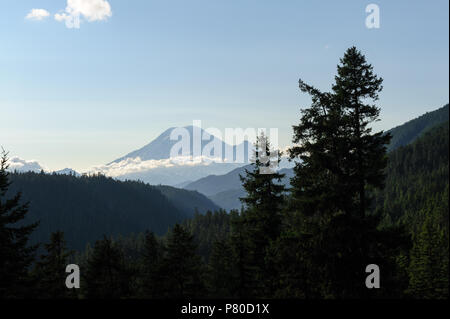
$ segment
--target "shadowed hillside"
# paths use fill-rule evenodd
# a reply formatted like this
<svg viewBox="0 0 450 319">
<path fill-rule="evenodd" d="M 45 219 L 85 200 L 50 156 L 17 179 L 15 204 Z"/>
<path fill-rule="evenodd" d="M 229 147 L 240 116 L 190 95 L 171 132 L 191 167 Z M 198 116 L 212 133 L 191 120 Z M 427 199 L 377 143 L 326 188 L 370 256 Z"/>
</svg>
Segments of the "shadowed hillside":
<svg viewBox="0 0 450 319">
<path fill-rule="evenodd" d="M 23 201 L 30 201 L 30 211 L 25 222 L 40 220 L 40 224 L 31 237 L 33 242 L 44 242 L 52 231 L 62 230 L 65 234 L 70 248 L 83 249 L 87 242 L 93 242 L 99 239 L 104 235 L 126 235 L 147 230 L 151 230 L 158 234 L 164 234 L 170 226 L 191 216 L 197 211 L 202 213 L 218 207 L 200 193 L 161 186 L 152 186 L 139 182 L 129 181 L 121 182 L 100 175 L 78 177 L 66 175 L 27 173 L 21 174 L 13 173 L 11 177 L 12 184 L 10 190 L 11 195 L 17 191 L 23 192 Z"/>
</svg>

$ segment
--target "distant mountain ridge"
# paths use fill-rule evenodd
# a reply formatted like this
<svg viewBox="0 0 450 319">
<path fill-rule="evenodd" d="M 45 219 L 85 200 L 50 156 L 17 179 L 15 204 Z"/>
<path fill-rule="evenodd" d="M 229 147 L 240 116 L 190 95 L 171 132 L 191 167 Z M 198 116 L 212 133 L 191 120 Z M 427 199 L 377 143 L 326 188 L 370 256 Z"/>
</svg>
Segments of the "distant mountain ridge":
<svg viewBox="0 0 450 319">
<path fill-rule="evenodd" d="M 228 186 L 231 188 L 222 190 L 214 194 L 208 195 L 208 198 L 225 210 L 237 209 L 241 208 L 242 204 L 239 198 L 244 197 L 246 193 L 238 176 L 238 179 L 229 180 Z M 279 170 L 279 173 L 284 174 L 286 176 L 282 179 L 281 184 L 284 184 L 288 189 L 290 186 L 290 180 L 294 175 L 293 169 L 289 168 L 284 168 Z M 220 179 L 215 181 L 220 183 Z M 247 166 L 246 168 L 251 168 Z"/>
<path fill-rule="evenodd" d="M 209 211 L 215 211 L 221 208 L 209 199 L 203 194 L 194 190 L 189 190 L 163 185 L 158 185 L 153 187 L 157 189 L 178 209 L 188 216 L 188 217 L 192 217 L 196 212 L 203 214 Z"/>
<path fill-rule="evenodd" d="M 245 170 L 251 168 L 251 165 L 247 165 L 242 167 L 237 168 L 226 174 L 222 175 L 210 175 L 193 182 L 185 186 L 184 189 L 193 190 L 197 191 L 207 196 L 209 196 L 225 191 L 233 189 L 238 189 L 242 186 L 238 175 L 245 175 Z"/>
</svg>

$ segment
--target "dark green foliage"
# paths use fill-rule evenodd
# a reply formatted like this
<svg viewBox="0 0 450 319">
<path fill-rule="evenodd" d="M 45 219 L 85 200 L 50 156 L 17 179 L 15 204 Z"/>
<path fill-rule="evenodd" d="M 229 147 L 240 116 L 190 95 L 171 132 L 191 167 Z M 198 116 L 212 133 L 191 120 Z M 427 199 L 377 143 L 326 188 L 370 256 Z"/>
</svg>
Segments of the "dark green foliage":
<svg viewBox="0 0 450 319">
<path fill-rule="evenodd" d="M 271 165 L 278 165 L 280 158 L 278 151 L 274 155 L 267 137 L 262 135 L 257 138 L 255 148 L 254 161 L 251 170 L 246 170 L 246 175 L 240 178 L 247 195 L 240 199 L 245 206 L 236 224 L 242 237 L 239 246 L 240 254 L 246 254 L 243 266 L 248 269 L 244 274 L 248 285 L 245 289 L 248 297 L 263 297 L 273 295 L 273 289 L 276 275 L 266 261 L 267 250 L 271 242 L 278 238 L 281 230 L 283 205 L 286 188 L 281 182 L 284 175 L 276 171 Z"/>
<path fill-rule="evenodd" d="M 214 291 L 207 290 L 205 282 L 210 279 L 205 263 L 209 258 L 215 240 L 224 240 L 229 238 L 230 216 L 224 210 L 212 213 L 210 212 L 205 215 L 196 214 L 192 219 L 186 221 L 184 227 L 179 225 L 162 237 L 158 238 L 151 232 L 143 233 L 126 237 L 120 236 L 111 244 L 119 252 L 129 284 L 127 296 L 135 298 L 180 298 L 184 296 L 204 297 L 210 295 L 218 296 Z M 95 245 L 96 248 L 100 243 L 103 248 L 93 249 L 88 244 L 83 254 L 76 255 L 75 261 L 83 269 L 89 269 L 96 251 L 108 248 L 101 241 Z M 203 247 L 204 255 L 199 254 L 202 250 L 198 248 L 197 243 Z M 86 276 L 82 284 L 82 288 L 88 284 Z M 109 283 L 103 282 L 102 287 L 106 287 Z M 234 285 L 235 281 L 228 284 Z M 227 274 L 221 274 L 223 278 Z"/>
<path fill-rule="evenodd" d="M 84 249 L 87 242 L 93 243 L 105 234 L 109 236 L 129 235 L 133 232 L 138 233 L 150 229 L 159 235 L 163 235 L 170 226 L 187 218 L 186 214 L 175 207 L 157 187 L 138 182 L 122 182 L 100 175 L 76 177 L 72 176 L 29 173 L 22 174 L 12 174 L 13 186 L 9 192 L 23 191 L 24 199 L 30 201 L 30 211 L 25 221 L 41 220 L 41 224 L 31 236 L 32 242 L 37 243 L 46 241 L 50 233 L 59 230 L 64 232 L 69 249 Z"/>
<path fill-rule="evenodd" d="M 65 271 L 66 267 L 69 263 L 72 252 L 68 251 L 66 247 L 66 243 L 62 232 L 51 233 L 50 242 L 44 245 L 46 252 L 36 264 L 33 272 L 37 285 L 36 295 L 38 298 L 49 299 L 73 298 L 77 296 L 74 289 L 70 290 L 66 288 L 65 281 L 67 274 Z"/>
<path fill-rule="evenodd" d="M 255 294 L 254 287 L 260 287 L 257 282 L 255 282 L 256 277 L 254 271 L 253 260 L 252 256 L 248 253 L 249 246 L 249 238 L 246 233 L 245 225 L 243 221 L 243 209 L 239 212 L 234 210 L 230 212 L 231 217 L 230 220 L 231 225 L 230 238 L 230 242 L 232 250 L 232 256 L 234 264 L 234 268 L 236 281 L 233 287 L 234 288 L 233 295 L 239 298 L 246 298 Z"/>
<path fill-rule="evenodd" d="M 448 193 L 449 172 L 448 168 L 449 158 L 449 130 L 448 121 L 429 131 L 412 144 L 398 149 L 390 153 L 387 174 L 386 187 L 383 193 L 377 193 L 376 208 L 385 212 L 386 223 L 405 224 L 413 231 L 418 231 L 426 215 L 419 213 L 425 210 L 432 211 L 440 207 L 444 207 Z M 448 205 L 445 213 L 443 213 L 439 222 L 440 227 L 448 229 Z"/>
<path fill-rule="evenodd" d="M 212 250 L 213 245 L 215 241 L 221 241 L 228 238 L 230 230 L 230 216 L 225 210 L 219 210 L 214 212 L 209 211 L 204 215 L 196 213 L 193 218 L 186 220 L 183 224 L 190 233 L 194 235 L 194 240 L 197 246 L 197 252 L 205 261 L 209 261 L 209 256 Z"/>
<path fill-rule="evenodd" d="M 295 176 L 292 180 L 292 197 L 290 203 L 290 223 L 281 243 L 301 249 L 290 262 L 300 266 L 298 270 L 290 269 L 282 275 L 285 281 L 299 284 L 289 288 L 297 295 L 309 298 L 350 298 L 375 296 L 363 285 L 366 265 L 374 263 L 383 266 L 384 272 L 383 278 L 389 279 L 395 265 L 395 256 L 388 253 L 400 254 L 402 233 L 388 242 L 388 246 L 384 242 L 385 234 L 377 229 L 378 217 L 367 216 L 371 202 L 366 189 L 372 188 L 379 189 L 383 187 L 385 175 L 384 171 L 387 162 L 386 148 L 391 136 L 382 132 L 372 133 L 369 125 L 378 119 L 380 109 L 371 103 L 377 101 L 381 86 L 382 80 L 373 73 L 372 66 L 366 62 L 365 57 L 353 47 L 347 50 L 339 66 L 332 93 L 323 93 L 300 80 L 300 89 L 312 96 L 312 106 L 303 110 L 299 125 L 294 127 L 294 142 L 299 145 L 291 149 L 290 156 L 301 159 L 294 168 Z M 280 262 L 284 264 L 288 254 L 284 253 Z M 314 272 L 314 283 L 309 278 Z M 295 243 L 296 239 L 302 242 L 301 246 Z M 385 287 L 387 292 L 392 287 Z"/>
<path fill-rule="evenodd" d="M 398 291 L 398 280 L 406 280 L 406 278 L 398 278 L 398 271 L 396 263 L 396 258 L 400 253 L 409 251 L 409 237 L 399 228 L 380 230 L 376 228 L 379 223 L 378 217 L 368 216 L 362 219 L 358 216 L 342 214 L 333 218 L 314 235 L 313 248 L 310 252 L 312 263 L 315 267 L 316 271 L 315 283 L 312 289 L 317 295 L 326 298 L 344 298 L 399 297 L 403 291 Z M 363 283 L 367 275 L 364 270 L 368 264 L 377 264 L 382 270 L 382 290 L 368 290 Z"/>
<path fill-rule="evenodd" d="M 34 258 L 34 253 L 37 247 L 28 245 L 29 236 L 38 225 L 36 222 L 26 225 L 22 223 L 28 213 L 28 204 L 21 204 L 21 192 L 17 193 L 8 198 L 7 193 L 11 184 L 9 178 L 7 159 L 7 153 L 2 151 L 0 161 L 0 299 L 7 298 L 21 298 L 30 296 L 31 279 L 28 273 L 28 269 Z"/>
<path fill-rule="evenodd" d="M 206 280 L 209 296 L 215 298 L 231 298 L 235 296 L 236 290 L 236 284 L 238 280 L 234 255 L 231 243 L 228 239 L 222 239 L 214 242 L 209 260 L 208 269 L 206 275 L 207 276 Z"/>
<path fill-rule="evenodd" d="M 448 230 L 440 229 L 438 226 L 440 221 L 432 220 L 437 217 L 432 211 L 427 211 L 425 220 L 420 230 L 414 237 L 414 246 L 411 251 L 411 261 L 409 266 L 410 284 L 408 289 L 408 293 L 417 298 L 434 299 L 439 299 L 448 298 L 449 276 L 448 270 L 449 251 Z M 447 230 L 447 236 L 445 233 Z"/>
<path fill-rule="evenodd" d="M 125 261 L 123 253 L 111 239 L 105 238 L 96 242 L 91 255 L 87 261 L 84 280 L 82 283 L 85 297 L 91 299 L 102 299 L 106 298 L 111 299 L 125 298 L 131 296 L 131 287 L 132 271 L 129 266 Z"/>
<path fill-rule="evenodd" d="M 193 191 L 162 185 L 153 186 L 160 191 L 163 195 L 167 197 L 172 204 L 179 210 L 189 217 L 193 217 L 196 211 L 201 214 L 204 214 L 208 211 L 215 211 L 221 208 L 215 204 L 204 195 L 196 191 Z"/>
<path fill-rule="evenodd" d="M 386 164 L 386 145 L 391 137 L 381 132 L 372 134 L 369 125 L 378 119 L 380 110 L 377 106 L 363 103 L 369 99 L 376 101 L 382 88 L 381 84 L 382 80 L 372 73 L 372 66 L 366 63 L 364 56 L 353 47 L 347 51 L 338 68 L 338 73 L 332 93 L 323 93 L 300 80 L 300 89 L 311 95 L 313 103 L 310 108 L 303 109 L 299 125 L 294 127 L 294 142 L 300 145 L 291 149 L 290 156 L 301 159 L 294 169 L 296 175 L 291 181 L 294 209 L 309 215 L 333 215 L 337 210 L 346 213 L 357 213 L 362 217 L 368 206 L 366 186 L 382 188 L 385 175 L 383 171 Z"/>
<path fill-rule="evenodd" d="M 377 193 L 375 209 L 384 212 L 383 225 L 404 225 L 413 236 L 413 247 L 410 254 L 410 263 L 405 262 L 403 266 L 407 271 L 410 279 L 407 291 L 410 296 L 418 298 L 443 298 L 448 297 L 448 273 L 449 211 L 448 207 L 449 185 L 448 171 L 449 155 L 449 125 L 447 121 L 430 130 L 410 145 L 398 149 L 390 153 L 388 166 L 386 187 L 383 192 Z"/>
<path fill-rule="evenodd" d="M 176 224 L 169 234 L 167 240 L 165 254 L 163 258 L 160 270 L 164 285 L 161 292 L 161 297 L 168 298 L 192 298 L 204 296 L 204 283 L 201 275 L 203 272 L 203 265 L 201 259 L 196 253 L 196 247 L 193 236 L 181 225 Z"/>
<path fill-rule="evenodd" d="M 145 298 L 160 298 L 160 293 L 164 278 L 160 268 L 162 263 L 162 260 L 164 252 L 164 247 L 158 240 L 153 233 L 147 232 L 145 236 L 145 243 L 144 250 L 142 254 L 142 260 L 140 272 L 140 276 L 142 277 L 142 284 L 140 295 Z"/>
</svg>

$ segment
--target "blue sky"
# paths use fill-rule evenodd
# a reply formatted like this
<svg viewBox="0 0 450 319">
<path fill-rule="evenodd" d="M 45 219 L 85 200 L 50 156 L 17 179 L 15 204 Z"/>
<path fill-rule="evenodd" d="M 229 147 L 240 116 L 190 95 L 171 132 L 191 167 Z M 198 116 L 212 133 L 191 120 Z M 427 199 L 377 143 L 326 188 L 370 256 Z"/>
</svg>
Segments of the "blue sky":
<svg viewBox="0 0 450 319">
<path fill-rule="evenodd" d="M 194 120 L 202 120 L 203 127 L 278 127 L 281 147 L 290 144 L 293 124 L 298 123 L 299 109 L 309 105 L 309 96 L 302 95 L 297 86 L 299 77 L 324 90 L 330 89 L 339 59 L 348 47 L 356 45 L 374 66 L 375 72 L 384 78 L 384 87 L 379 104 L 382 108 L 381 121 L 376 128 L 389 129 L 423 113 L 440 107 L 449 101 L 449 33 L 448 0 L 420 1 L 376 1 L 380 9 L 380 29 L 365 28 L 365 8 L 372 1 L 276 1 L 226 0 L 190 1 L 108 0 L 113 15 L 99 21 L 82 21 L 79 29 L 69 28 L 54 19 L 55 12 L 61 14 L 67 6 L 67 0 L 22 0 L 0 2 L 0 144 L 13 155 L 36 160 L 51 169 L 69 168 L 82 169 L 108 162 L 148 143 L 168 127 L 189 125 Z M 40 21 L 34 21 L 24 18 L 34 7 L 49 11 L 50 16 Z"/>
</svg>

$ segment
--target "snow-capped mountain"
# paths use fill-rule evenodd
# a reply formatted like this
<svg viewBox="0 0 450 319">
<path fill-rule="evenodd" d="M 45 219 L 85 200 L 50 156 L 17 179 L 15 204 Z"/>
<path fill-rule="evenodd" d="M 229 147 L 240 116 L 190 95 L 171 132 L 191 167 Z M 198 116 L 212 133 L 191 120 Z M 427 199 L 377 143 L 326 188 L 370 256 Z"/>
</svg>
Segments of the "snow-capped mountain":
<svg viewBox="0 0 450 319">
<path fill-rule="evenodd" d="M 113 161 L 105 165 L 93 168 L 92 172 L 100 172 L 106 175 L 121 179 L 141 180 L 153 184 L 177 185 L 201 178 L 213 174 L 225 174 L 234 169 L 248 164 L 252 153 L 251 144 L 246 140 L 242 143 L 238 145 L 230 145 L 210 134 L 208 139 L 202 139 L 199 144 L 200 148 L 203 152 L 200 156 L 194 157 L 194 133 L 201 137 L 208 136 L 205 130 L 191 126 L 186 126 L 180 130 L 186 134 L 189 147 L 188 152 L 175 157 L 171 157 L 171 150 L 175 144 L 180 142 L 180 137 L 175 135 L 175 139 L 171 139 L 171 134 L 175 128 L 171 128 L 165 131 L 154 140 L 143 147 Z M 207 153 L 208 145 L 215 145 L 216 149 L 220 149 L 219 156 L 211 154 L 211 147 Z M 242 152 L 240 157 L 237 156 L 238 152 Z"/>
<path fill-rule="evenodd" d="M 77 177 L 81 176 L 81 174 L 74 170 L 70 168 L 64 168 L 64 169 L 56 171 L 54 171 L 55 174 L 62 175 L 66 175 L 77 176 Z"/>
<path fill-rule="evenodd" d="M 201 138 L 200 150 L 205 150 L 205 146 L 211 143 L 215 137 L 209 134 L 201 128 L 191 126 L 187 126 L 182 128 L 170 128 L 165 131 L 154 140 L 148 144 L 137 150 L 131 152 L 115 160 L 110 163 L 117 163 L 127 159 L 133 159 L 138 157 L 143 161 L 169 159 L 171 156 L 171 150 L 174 145 L 179 142 L 180 137 L 176 135 L 176 132 L 182 132 L 181 130 L 188 134 L 189 140 L 189 149 L 188 156 L 194 156 L 194 135 L 198 133 L 200 140 Z M 236 160 L 236 151 L 243 151 L 244 156 L 242 164 L 248 163 L 249 147 L 252 147 L 250 143 L 246 140 L 241 144 L 232 146 L 217 138 L 218 144 L 220 146 L 222 159 L 226 159 L 230 162 Z M 226 157 L 227 154 L 234 154 L 233 158 Z M 210 157 L 212 154 L 201 154 L 206 157 Z M 174 139 L 171 139 L 172 131 L 174 134 Z M 208 136 L 209 138 L 202 139 Z"/>
</svg>

